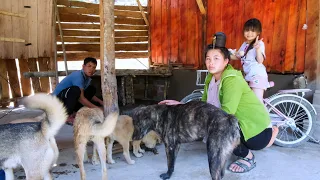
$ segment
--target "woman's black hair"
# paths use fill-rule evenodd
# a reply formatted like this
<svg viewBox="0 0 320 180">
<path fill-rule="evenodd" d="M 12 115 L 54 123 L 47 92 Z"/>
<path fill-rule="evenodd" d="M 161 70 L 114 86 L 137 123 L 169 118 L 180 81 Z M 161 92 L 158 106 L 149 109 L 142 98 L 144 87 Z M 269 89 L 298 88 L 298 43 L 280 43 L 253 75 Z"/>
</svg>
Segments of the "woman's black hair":
<svg viewBox="0 0 320 180">
<path fill-rule="evenodd" d="M 244 25 L 243 30 L 243 34 L 246 31 L 251 31 L 256 32 L 260 34 L 262 31 L 262 27 L 261 22 L 257 19 L 256 18 L 252 18 L 247 21 L 246 22 Z M 249 45 L 244 55 L 245 57 L 249 51 L 249 50 L 253 49 L 253 44 L 254 46 L 255 41 L 252 41 Z"/>
<path fill-rule="evenodd" d="M 230 54 L 229 50 L 225 47 L 219 47 L 215 46 L 214 48 L 213 44 L 210 44 L 206 47 L 205 52 L 205 57 L 206 57 L 209 50 L 216 49 L 220 50 L 220 51 L 222 54 L 224 59 L 229 59 L 230 61 Z"/>
</svg>

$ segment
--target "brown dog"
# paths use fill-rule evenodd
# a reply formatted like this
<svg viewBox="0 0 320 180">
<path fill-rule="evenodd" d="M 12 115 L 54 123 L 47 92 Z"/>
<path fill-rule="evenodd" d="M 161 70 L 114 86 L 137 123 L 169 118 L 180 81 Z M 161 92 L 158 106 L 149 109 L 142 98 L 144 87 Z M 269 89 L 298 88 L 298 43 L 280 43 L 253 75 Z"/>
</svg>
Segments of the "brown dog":
<svg viewBox="0 0 320 180">
<path fill-rule="evenodd" d="M 135 161 L 131 159 L 129 150 L 130 148 L 130 141 L 132 141 L 132 137 L 134 130 L 133 122 L 131 117 L 126 115 L 121 115 L 118 119 L 116 126 L 113 132 L 106 138 L 107 152 L 107 162 L 111 164 L 115 163 L 115 162 L 112 158 L 112 149 L 114 141 L 118 142 L 122 145 L 123 149 L 123 154 L 128 164 L 133 164 L 136 162 Z M 147 134 L 146 134 L 142 140 L 133 141 L 132 143 L 133 147 L 133 154 L 137 157 L 142 157 L 144 152 L 145 152 L 140 146 L 141 141 L 144 143 L 147 148 L 153 149 L 160 140 L 160 137 L 153 131 L 151 131 Z M 97 154 L 95 150 L 93 151 L 92 162 L 94 164 L 98 164 Z"/>
<path fill-rule="evenodd" d="M 102 178 L 103 180 L 107 179 L 106 156 L 105 142 L 104 141 L 105 137 L 111 134 L 115 127 L 118 117 L 118 112 L 111 113 L 104 119 L 103 113 L 101 109 L 97 108 L 91 108 L 83 107 L 77 112 L 74 123 L 73 128 L 74 126 L 74 142 L 77 160 L 80 171 L 81 176 L 81 180 L 85 180 L 86 178 L 83 162 L 84 162 L 84 156 L 86 153 L 86 146 L 88 141 L 92 141 L 97 149 L 100 159 L 101 164 L 102 172 Z"/>
</svg>

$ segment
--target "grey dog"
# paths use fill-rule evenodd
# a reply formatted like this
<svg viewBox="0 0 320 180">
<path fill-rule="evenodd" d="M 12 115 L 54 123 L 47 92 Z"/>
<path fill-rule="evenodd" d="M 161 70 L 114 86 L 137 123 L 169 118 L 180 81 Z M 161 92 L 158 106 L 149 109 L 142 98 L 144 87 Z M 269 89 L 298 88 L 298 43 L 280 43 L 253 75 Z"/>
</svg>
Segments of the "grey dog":
<svg viewBox="0 0 320 180">
<path fill-rule="evenodd" d="M 13 169 L 19 166 L 23 167 L 26 174 L 26 180 L 39 180 L 41 179 L 48 180 L 52 179 L 50 172 L 49 172 L 54 163 L 56 163 L 59 153 L 57 145 L 54 137 L 65 123 L 67 116 L 65 108 L 57 97 L 41 93 L 28 97 L 21 103 L 27 106 L 26 107 L 33 109 L 42 109 L 46 114 L 46 118 L 41 122 L 32 122 L 0 125 L 0 168 L 5 170 L 6 180 L 14 180 Z"/>
<path fill-rule="evenodd" d="M 133 119 L 134 129 L 133 140 L 141 140 L 145 134 L 152 130 L 158 133 L 161 137 L 164 143 L 166 152 L 167 159 L 168 171 L 159 176 L 163 179 L 169 179 L 174 171 L 174 165 L 179 149 L 181 143 L 186 143 L 207 138 L 207 151 L 210 173 L 213 180 L 219 180 L 224 176 L 225 164 L 232 151 L 240 142 L 240 135 L 238 121 L 234 116 L 226 113 L 222 110 L 210 104 L 204 102 L 195 101 L 185 104 L 175 105 L 171 106 L 165 105 L 151 105 L 142 107 L 138 107 L 132 110 L 129 114 Z"/>
</svg>

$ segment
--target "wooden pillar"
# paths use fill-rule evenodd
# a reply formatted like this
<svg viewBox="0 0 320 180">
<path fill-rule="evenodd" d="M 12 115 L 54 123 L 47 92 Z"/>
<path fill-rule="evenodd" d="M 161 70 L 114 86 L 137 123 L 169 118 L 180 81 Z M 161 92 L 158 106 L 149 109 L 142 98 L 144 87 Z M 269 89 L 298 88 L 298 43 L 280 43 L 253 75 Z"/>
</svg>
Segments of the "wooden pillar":
<svg viewBox="0 0 320 180">
<path fill-rule="evenodd" d="M 5 64 L 6 63 L 5 60 L 1 59 L 0 60 L 0 87 L 1 85 L 0 94 L 0 103 L 1 107 L 5 107 L 9 105 L 9 97 L 10 99 L 9 91 L 8 76 L 7 72 L 7 68 Z"/>
<path fill-rule="evenodd" d="M 316 52 L 315 50 L 316 56 L 315 54 L 317 62 L 316 66 L 317 66 L 315 74 L 316 74 L 316 85 L 315 92 L 313 98 L 313 104 L 317 111 L 318 115 L 319 118 L 320 116 L 320 27 L 319 29 L 320 21 L 320 2 L 315 0 L 312 0 L 315 2 L 313 2 L 316 7 L 313 8 L 318 9 L 314 11 L 317 13 L 316 19 L 317 18 L 314 26 L 316 26 L 317 30 L 315 38 L 316 40 Z"/>
<path fill-rule="evenodd" d="M 117 84 L 115 70 L 115 51 L 114 28 L 114 0 L 100 0 L 100 50 L 101 72 L 101 82 L 103 98 L 104 106 L 104 112 L 105 116 L 112 112 L 119 111 L 118 102 L 117 88 Z"/>
<path fill-rule="evenodd" d="M 19 81 L 18 76 L 16 64 L 15 59 L 7 59 L 6 62 L 6 64 L 8 72 L 8 77 L 9 83 L 11 90 L 12 96 L 13 98 L 20 97 L 21 97 L 21 93 Z"/>
<path fill-rule="evenodd" d="M 29 72 L 28 63 L 27 59 L 19 59 L 20 76 L 20 79 L 22 91 L 22 96 L 29 96 L 31 93 L 31 85 L 30 78 L 26 78 L 22 75 L 24 74 L 22 73 Z"/>
</svg>

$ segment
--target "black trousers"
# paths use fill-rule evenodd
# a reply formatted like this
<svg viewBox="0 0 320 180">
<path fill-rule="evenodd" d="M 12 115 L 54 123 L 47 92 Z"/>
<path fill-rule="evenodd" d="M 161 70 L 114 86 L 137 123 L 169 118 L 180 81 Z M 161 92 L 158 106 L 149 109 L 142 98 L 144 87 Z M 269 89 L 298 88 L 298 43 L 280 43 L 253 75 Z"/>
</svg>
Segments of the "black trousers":
<svg viewBox="0 0 320 180">
<path fill-rule="evenodd" d="M 72 86 L 70 87 L 65 89 L 60 92 L 57 96 L 64 104 L 67 109 L 67 111 L 69 115 L 73 113 L 78 111 L 83 106 L 79 101 L 80 96 L 81 92 L 80 88 L 76 86 Z M 89 87 L 84 90 L 84 94 L 85 98 L 91 101 L 96 92 L 96 91 L 95 87 L 90 85 Z"/>
<path fill-rule="evenodd" d="M 242 133 L 240 130 L 241 137 L 240 141 L 241 141 L 239 145 L 234 149 L 233 153 L 237 156 L 243 157 L 243 158 L 247 156 L 249 152 L 249 148 L 251 150 L 260 150 L 266 147 L 269 143 L 272 136 L 272 128 L 267 128 L 259 134 L 245 141 Z"/>
</svg>

